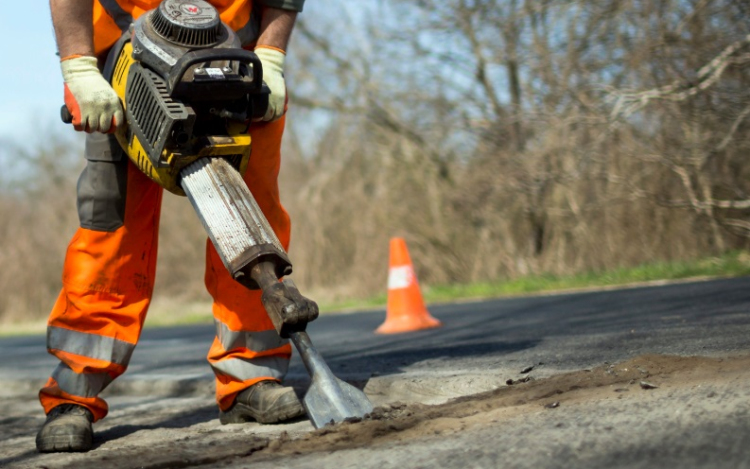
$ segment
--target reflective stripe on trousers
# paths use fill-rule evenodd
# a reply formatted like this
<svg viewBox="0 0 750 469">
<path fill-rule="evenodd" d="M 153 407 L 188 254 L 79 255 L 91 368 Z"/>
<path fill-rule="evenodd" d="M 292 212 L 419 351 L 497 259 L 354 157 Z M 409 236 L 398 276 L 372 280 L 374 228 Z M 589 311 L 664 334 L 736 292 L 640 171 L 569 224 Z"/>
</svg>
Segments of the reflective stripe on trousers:
<svg viewBox="0 0 750 469">
<path fill-rule="evenodd" d="M 214 371 L 243 382 L 260 378 L 271 378 L 280 380 L 286 373 L 289 363 L 289 359 L 283 356 L 274 355 L 270 356 L 264 354 L 289 345 L 289 341 L 280 337 L 275 329 L 259 331 L 235 331 L 219 320 L 215 318 L 216 338 L 226 355 L 217 359 L 208 359 Z M 250 351 L 243 356 L 237 356 L 231 352 L 238 350 L 241 354 L 243 350 Z"/>
<path fill-rule="evenodd" d="M 288 369 L 289 359 L 275 356 L 268 357 L 259 357 L 251 359 L 237 358 L 221 360 L 217 362 L 211 363 L 212 368 L 216 371 L 240 381 L 246 381 L 261 378 L 271 378 L 281 380 L 285 375 Z"/>
<path fill-rule="evenodd" d="M 47 346 L 49 350 L 58 350 L 120 365 L 126 367 L 135 348 L 134 344 L 112 338 L 91 333 L 86 333 L 57 327 L 49 326 L 47 330 Z"/>
<path fill-rule="evenodd" d="M 58 351 L 91 359 L 118 365 L 124 370 L 127 366 L 136 345 L 124 341 L 105 336 L 52 326 L 47 327 L 47 347 L 49 351 Z M 109 372 L 77 373 L 67 364 L 62 361 L 53 372 L 51 376 L 58 384 L 61 390 L 70 395 L 88 398 L 96 397 L 113 379 Z"/>
<path fill-rule="evenodd" d="M 216 335 L 218 339 L 225 351 L 229 351 L 239 348 L 245 348 L 254 352 L 263 352 L 278 348 L 289 343 L 288 339 L 282 339 L 274 329 L 253 332 L 249 331 L 233 331 L 225 324 L 215 319 Z"/>
<path fill-rule="evenodd" d="M 60 363 L 53 372 L 51 377 L 56 381 L 62 391 L 70 395 L 88 398 L 96 397 L 109 384 L 114 380 L 108 373 L 77 373 L 64 363 Z"/>
</svg>

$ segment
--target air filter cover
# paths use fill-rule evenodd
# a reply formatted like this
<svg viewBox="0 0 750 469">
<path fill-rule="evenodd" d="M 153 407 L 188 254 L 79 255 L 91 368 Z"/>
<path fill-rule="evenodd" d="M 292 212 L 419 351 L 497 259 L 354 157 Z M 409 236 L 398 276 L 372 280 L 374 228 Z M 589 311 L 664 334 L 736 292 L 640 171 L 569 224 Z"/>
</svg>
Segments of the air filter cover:
<svg viewBox="0 0 750 469">
<path fill-rule="evenodd" d="M 203 0 L 164 0 L 150 17 L 152 26 L 159 36 L 172 43 L 189 47 L 206 47 L 214 45 L 218 42 L 221 29 L 221 21 L 218 11 L 210 4 Z"/>
</svg>

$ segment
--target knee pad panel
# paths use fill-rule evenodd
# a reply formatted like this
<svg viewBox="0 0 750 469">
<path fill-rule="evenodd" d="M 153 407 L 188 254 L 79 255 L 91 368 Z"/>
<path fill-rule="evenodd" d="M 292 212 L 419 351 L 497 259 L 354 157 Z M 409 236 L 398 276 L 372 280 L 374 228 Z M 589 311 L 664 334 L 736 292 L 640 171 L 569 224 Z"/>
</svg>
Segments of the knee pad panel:
<svg viewBox="0 0 750 469">
<path fill-rule="evenodd" d="M 89 230 L 113 232 L 124 224 L 125 207 L 127 187 L 127 167 L 128 161 L 114 136 L 97 133 L 87 134 L 85 150 L 85 156 L 87 163 L 78 181 L 77 190 L 78 194 L 77 203 L 80 226 Z"/>
</svg>

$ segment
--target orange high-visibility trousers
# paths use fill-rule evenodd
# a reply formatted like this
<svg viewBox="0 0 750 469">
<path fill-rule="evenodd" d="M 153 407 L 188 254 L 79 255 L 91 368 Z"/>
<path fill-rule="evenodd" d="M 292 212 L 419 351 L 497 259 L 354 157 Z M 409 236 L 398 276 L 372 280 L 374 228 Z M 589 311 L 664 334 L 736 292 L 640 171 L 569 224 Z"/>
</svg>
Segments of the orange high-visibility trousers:
<svg viewBox="0 0 750 469">
<path fill-rule="evenodd" d="M 110 232 L 79 228 L 68 246 L 63 271 L 63 288 L 48 319 L 47 349 L 61 361 L 38 395 L 46 413 L 63 402 L 82 405 L 90 409 L 97 421 L 107 414 L 108 406 L 98 395 L 109 383 L 124 372 L 138 340 L 151 298 L 156 265 L 159 218 L 163 190 L 128 161 L 124 216 L 121 226 Z M 237 393 L 261 380 L 281 380 L 286 373 L 292 347 L 277 334 L 260 301 L 261 292 L 248 290 L 233 279 L 222 263 L 209 240 L 207 244 L 205 284 L 213 299 L 216 335 L 207 357 L 216 377 L 216 396 L 220 409 L 227 410 Z M 283 246 L 288 249 L 290 234 L 290 219 L 280 202 L 277 180 L 280 164 L 280 147 L 285 121 L 283 117 L 276 121 L 251 126 L 252 153 L 244 179 Z"/>
</svg>

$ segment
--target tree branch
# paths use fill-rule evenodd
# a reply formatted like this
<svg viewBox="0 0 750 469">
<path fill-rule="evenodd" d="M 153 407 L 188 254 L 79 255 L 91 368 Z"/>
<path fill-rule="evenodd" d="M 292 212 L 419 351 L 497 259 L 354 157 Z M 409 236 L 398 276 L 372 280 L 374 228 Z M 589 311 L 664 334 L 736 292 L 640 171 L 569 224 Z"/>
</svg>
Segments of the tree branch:
<svg viewBox="0 0 750 469">
<path fill-rule="evenodd" d="M 683 101 L 713 86 L 720 78 L 729 65 L 738 63 L 737 60 L 732 60 L 732 56 L 750 43 L 750 33 L 743 38 L 729 45 L 717 56 L 698 70 L 696 80 L 692 82 L 677 81 L 662 87 L 635 93 L 627 93 L 612 90 L 612 94 L 617 95 L 617 100 L 611 114 L 613 120 L 619 117 L 627 117 L 647 106 L 652 100 L 661 99 L 673 101 Z M 739 63 L 746 63 L 749 59 L 744 59 Z"/>
</svg>

